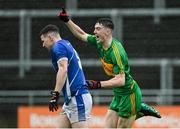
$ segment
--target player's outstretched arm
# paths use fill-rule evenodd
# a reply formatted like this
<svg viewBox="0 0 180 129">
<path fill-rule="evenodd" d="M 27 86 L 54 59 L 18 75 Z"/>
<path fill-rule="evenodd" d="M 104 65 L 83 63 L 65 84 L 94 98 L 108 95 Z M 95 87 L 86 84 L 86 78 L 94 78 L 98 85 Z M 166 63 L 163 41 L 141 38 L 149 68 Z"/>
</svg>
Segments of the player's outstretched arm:
<svg viewBox="0 0 180 129">
<path fill-rule="evenodd" d="M 87 85 L 88 89 L 97 89 L 101 88 L 101 84 L 100 81 L 92 80 L 86 80 Z"/>
<path fill-rule="evenodd" d="M 101 87 L 106 87 L 108 88 L 113 87 L 120 87 L 125 85 L 125 74 L 123 73 L 121 73 L 117 75 L 113 78 L 105 81 L 101 81 Z"/>
<path fill-rule="evenodd" d="M 120 86 L 120 87 L 125 85 L 125 75 L 126 74 L 122 73 L 115 76 L 115 77 L 109 80 L 103 81 L 90 80 L 86 80 L 87 85 L 88 89 L 94 89 L 105 88 L 109 88 L 116 87 Z"/>
<path fill-rule="evenodd" d="M 85 32 L 76 24 L 69 18 L 69 15 L 63 7 L 61 11 L 58 15 L 59 19 L 64 22 L 65 22 L 65 23 L 73 34 L 74 36 L 83 41 L 87 42 L 87 40 L 88 34 Z"/>
</svg>

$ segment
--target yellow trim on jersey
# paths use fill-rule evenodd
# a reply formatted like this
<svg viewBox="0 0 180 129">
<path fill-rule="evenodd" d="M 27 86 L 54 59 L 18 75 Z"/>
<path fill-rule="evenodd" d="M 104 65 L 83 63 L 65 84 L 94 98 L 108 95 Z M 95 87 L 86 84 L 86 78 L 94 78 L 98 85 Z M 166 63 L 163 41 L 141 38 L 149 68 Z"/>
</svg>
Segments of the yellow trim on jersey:
<svg viewBox="0 0 180 129">
<path fill-rule="evenodd" d="M 115 74 L 113 72 L 113 65 L 111 64 L 106 63 L 103 59 L 100 59 L 101 62 L 105 72 L 108 76 L 115 76 Z"/>
<path fill-rule="evenodd" d="M 120 54 L 118 50 L 116 45 L 114 43 L 112 46 L 115 56 L 117 63 L 120 68 L 120 73 L 124 72 L 124 71 L 121 59 Z"/>
<path fill-rule="evenodd" d="M 136 114 L 135 103 L 136 102 L 135 99 L 135 93 L 134 92 L 130 95 L 131 105 L 131 114 L 134 115 Z M 134 80 L 132 86 L 131 84 L 131 89 L 133 89 L 135 83 Z"/>
<path fill-rule="evenodd" d="M 131 114 L 134 115 L 136 114 L 135 105 L 135 93 L 133 93 L 130 95 L 131 103 Z"/>
</svg>

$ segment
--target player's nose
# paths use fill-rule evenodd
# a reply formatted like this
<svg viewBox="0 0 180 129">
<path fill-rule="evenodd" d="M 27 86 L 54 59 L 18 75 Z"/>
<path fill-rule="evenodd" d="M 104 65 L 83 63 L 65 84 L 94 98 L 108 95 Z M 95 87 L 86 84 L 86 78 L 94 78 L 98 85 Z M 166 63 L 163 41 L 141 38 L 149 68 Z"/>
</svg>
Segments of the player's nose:
<svg viewBox="0 0 180 129">
<path fill-rule="evenodd" d="M 96 30 L 96 28 L 93 33 L 96 34 L 97 33 Z"/>
</svg>

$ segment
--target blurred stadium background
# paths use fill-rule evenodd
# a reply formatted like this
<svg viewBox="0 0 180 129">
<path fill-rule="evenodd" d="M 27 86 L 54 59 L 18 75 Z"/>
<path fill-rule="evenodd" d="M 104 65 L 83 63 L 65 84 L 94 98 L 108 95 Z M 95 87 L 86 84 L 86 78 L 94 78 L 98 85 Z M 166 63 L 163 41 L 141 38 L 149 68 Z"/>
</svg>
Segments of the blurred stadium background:
<svg viewBox="0 0 180 129">
<path fill-rule="evenodd" d="M 54 88 L 55 75 L 51 65 L 50 57 L 46 49 L 43 49 L 40 43 L 39 35 L 38 35 L 41 28 L 50 23 L 55 24 L 60 27 L 62 37 L 71 41 L 76 49 L 79 53 L 81 58 L 85 74 L 87 79 L 92 79 L 103 80 L 107 79 L 98 60 L 95 49 L 91 46 L 86 44 L 82 45 L 79 40 L 76 39 L 67 28 L 56 16 L 61 7 L 65 6 L 71 15 L 73 20 L 85 30 L 89 33 L 93 33 L 94 22 L 100 17 L 111 17 L 115 24 L 114 36 L 122 42 L 129 56 L 132 74 L 139 84 L 143 93 L 143 101 L 152 105 L 180 105 L 180 75 L 180 35 L 180 2 L 177 0 L 108 0 L 98 0 L 94 1 L 90 0 L 0 0 L 0 58 L 0 127 L 17 127 L 17 107 L 24 105 L 47 105 L 49 100 L 49 91 Z M 96 105 L 107 105 L 110 101 L 112 97 L 112 91 L 108 89 L 104 90 L 92 91 L 95 106 Z M 62 98 L 60 98 L 60 103 L 62 103 Z"/>
</svg>

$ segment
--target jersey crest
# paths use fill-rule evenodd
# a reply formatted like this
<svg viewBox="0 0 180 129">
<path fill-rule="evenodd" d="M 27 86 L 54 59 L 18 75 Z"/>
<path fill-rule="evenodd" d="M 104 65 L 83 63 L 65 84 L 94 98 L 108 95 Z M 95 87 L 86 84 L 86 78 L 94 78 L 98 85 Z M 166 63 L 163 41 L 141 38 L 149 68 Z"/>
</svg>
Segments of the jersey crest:
<svg viewBox="0 0 180 129">
<path fill-rule="evenodd" d="M 107 75 L 110 76 L 114 76 L 113 69 L 113 65 L 111 64 L 106 63 L 103 59 L 100 59 L 101 62 L 104 70 Z"/>
</svg>

